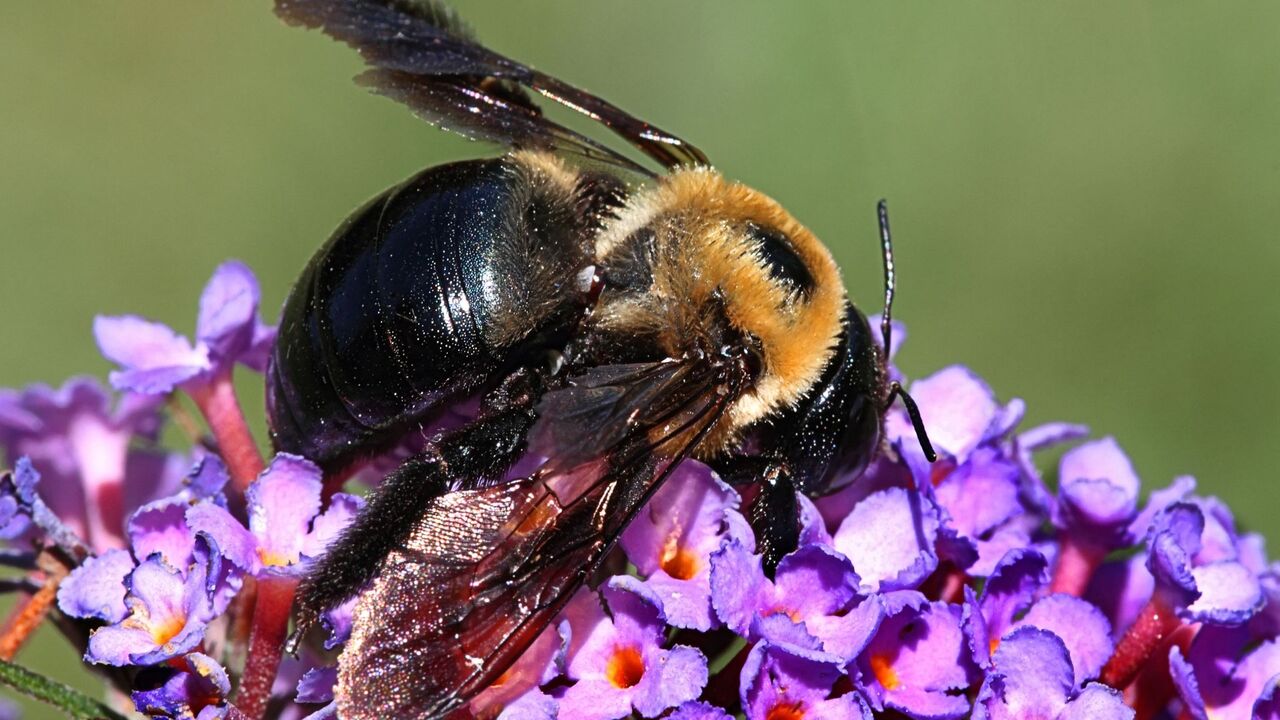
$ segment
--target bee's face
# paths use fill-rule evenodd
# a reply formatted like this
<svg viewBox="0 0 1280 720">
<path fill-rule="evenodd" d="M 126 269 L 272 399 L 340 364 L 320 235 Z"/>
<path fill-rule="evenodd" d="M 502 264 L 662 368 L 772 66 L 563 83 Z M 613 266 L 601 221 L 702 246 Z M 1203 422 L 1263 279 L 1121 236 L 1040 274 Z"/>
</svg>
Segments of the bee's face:
<svg viewBox="0 0 1280 720">
<path fill-rule="evenodd" d="M 611 257 L 647 257 L 646 293 L 633 295 L 615 316 L 621 322 L 669 328 L 668 336 L 659 340 L 674 357 L 695 341 L 711 352 L 727 339 L 714 336 L 713 329 L 726 325 L 755 352 L 761 368 L 752 389 L 741 397 L 730 412 L 735 427 L 742 427 L 799 400 L 810 390 L 829 361 L 839 333 L 845 295 L 837 267 L 826 248 L 774 200 L 744 185 L 730 182 L 714 171 L 700 168 L 676 171 L 650 192 L 642 194 L 602 236 L 596 254 L 607 265 Z M 637 305 L 648 310 L 634 315 Z"/>
</svg>

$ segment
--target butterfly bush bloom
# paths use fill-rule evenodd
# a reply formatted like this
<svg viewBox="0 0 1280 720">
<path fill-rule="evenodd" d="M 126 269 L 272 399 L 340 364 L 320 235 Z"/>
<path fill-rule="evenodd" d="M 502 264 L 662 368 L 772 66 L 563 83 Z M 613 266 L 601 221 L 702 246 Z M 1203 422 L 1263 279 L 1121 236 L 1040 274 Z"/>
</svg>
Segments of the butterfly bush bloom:
<svg viewBox="0 0 1280 720">
<path fill-rule="evenodd" d="M 862 475 L 836 478 L 827 497 L 799 497 L 800 546 L 768 573 L 741 505 L 751 488 L 732 487 L 697 460 L 683 462 L 629 525 L 606 564 L 501 676 L 450 720 L 537 720 L 642 717 L 681 720 L 1038 719 L 1280 719 L 1280 567 L 1267 559 L 1261 536 L 1240 530 L 1228 508 L 1183 476 L 1144 495 L 1139 475 L 1116 438 L 1089 439 L 1086 427 L 1058 421 L 1023 430 L 1024 402 L 1004 399 L 971 369 L 952 365 L 910 384 L 940 458 L 928 463 L 904 411 L 888 411 L 882 449 Z M 304 639 L 297 657 L 280 658 L 293 587 L 363 507 L 304 458 L 282 454 L 264 463 L 230 384 L 232 366 L 262 369 L 275 332 L 259 320 L 258 283 L 241 263 L 219 266 L 200 298 L 194 340 L 135 316 L 99 317 L 94 336 L 117 368 L 110 376 L 115 395 L 90 378 L 0 393 L 0 442 L 9 470 L 0 475 L 0 559 L 27 574 L 11 586 L 31 592 L 14 617 L 39 619 L 49 613 L 90 666 L 101 671 L 124 708 L 159 718 L 336 718 L 337 665 L 350 632 L 355 598 L 324 614 L 325 631 Z M 201 410 L 211 435 L 186 448 L 161 445 L 166 394 L 186 392 Z M 441 416 L 450 427 L 475 417 L 474 397 Z M 1044 468 L 1038 453 L 1066 446 L 1056 468 Z M 508 473 L 511 478 L 536 470 L 541 459 L 529 457 Z M 375 483 L 386 457 L 363 471 Z M 11 622 L 0 645 L 22 638 Z"/>
</svg>

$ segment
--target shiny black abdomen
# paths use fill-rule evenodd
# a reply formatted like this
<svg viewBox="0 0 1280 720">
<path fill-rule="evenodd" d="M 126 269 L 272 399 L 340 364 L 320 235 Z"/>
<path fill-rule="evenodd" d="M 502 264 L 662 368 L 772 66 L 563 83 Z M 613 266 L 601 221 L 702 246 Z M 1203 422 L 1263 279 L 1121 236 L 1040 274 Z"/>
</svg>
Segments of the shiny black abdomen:
<svg viewBox="0 0 1280 720">
<path fill-rule="evenodd" d="M 480 389 L 561 339 L 575 315 L 574 275 L 589 262 L 587 235 L 572 193 L 510 157 L 445 165 L 426 170 L 377 197 L 351 216 L 309 263 L 286 302 L 267 380 L 267 400 L 273 440 L 278 450 L 304 455 L 333 470 L 395 443 L 448 399 Z"/>
</svg>

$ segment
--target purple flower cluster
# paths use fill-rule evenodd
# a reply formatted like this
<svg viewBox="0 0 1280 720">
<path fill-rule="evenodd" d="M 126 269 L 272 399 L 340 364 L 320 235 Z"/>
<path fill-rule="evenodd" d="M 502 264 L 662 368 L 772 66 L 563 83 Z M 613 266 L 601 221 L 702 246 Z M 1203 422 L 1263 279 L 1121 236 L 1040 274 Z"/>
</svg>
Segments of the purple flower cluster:
<svg viewBox="0 0 1280 720">
<path fill-rule="evenodd" d="M 1058 422 L 1021 431 L 1022 401 L 1002 402 L 976 374 L 956 365 L 910 385 L 940 458 L 926 462 L 905 414 L 886 415 L 884 449 L 863 475 L 843 479 L 826 498 L 797 497 L 803 523 L 800 547 L 767 573 L 737 491 L 696 460 L 683 463 L 623 534 L 613 567 L 630 569 L 582 590 L 503 677 L 457 714 L 461 718 L 610 720 L 616 718 L 819 720 L 870 718 L 1165 718 L 1280 719 L 1280 568 L 1267 561 L 1259 535 L 1241 532 L 1222 502 L 1196 494 L 1194 480 L 1180 477 L 1142 501 L 1138 476 L 1116 440 L 1086 440 L 1087 429 Z M 333 717 L 337 658 L 350 631 L 351 604 L 326 615 L 327 635 L 292 659 L 280 655 L 295 583 L 362 507 L 361 498 L 335 491 L 305 458 L 280 454 L 266 463 L 242 441 L 249 436 L 229 388 L 233 366 L 261 369 L 275 332 L 258 319 L 258 285 L 244 265 L 221 266 L 201 297 L 195 342 L 139 317 L 100 318 L 94 329 L 103 352 L 121 366 L 111 377 L 118 398 L 88 378 L 0 393 L 0 445 L 13 470 L 0 476 L 0 536 L 10 547 L 1 557 L 30 573 L 29 589 L 48 581 L 47 565 L 36 569 L 33 552 L 55 553 L 67 567 L 55 593 L 60 628 L 109 679 L 123 708 L 165 718 Z M 186 392 L 205 416 L 213 436 L 179 452 L 160 445 L 164 396 Z M 1050 488 L 1035 460 L 1039 450 L 1067 445 Z"/>
</svg>

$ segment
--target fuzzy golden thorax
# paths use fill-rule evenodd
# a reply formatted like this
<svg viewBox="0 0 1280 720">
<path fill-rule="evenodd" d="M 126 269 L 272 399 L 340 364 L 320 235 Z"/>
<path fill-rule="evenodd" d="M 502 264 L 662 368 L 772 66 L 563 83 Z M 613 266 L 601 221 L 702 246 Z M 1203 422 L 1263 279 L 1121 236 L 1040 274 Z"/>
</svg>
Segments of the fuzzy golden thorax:
<svg viewBox="0 0 1280 720">
<path fill-rule="evenodd" d="M 744 338 L 758 351 L 762 368 L 755 382 L 731 407 L 727 419 L 705 445 L 714 452 L 733 440 L 737 430 L 799 401 L 811 390 L 832 357 L 841 329 L 845 293 L 835 261 L 817 238 L 771 198 L 706 168 L 681 169 L 635 195 L 600 236 L 596 245 L 596 259 L 607 268 L 613 263 L 636 265 L 635 258 L 646 257 L 648 291 L 605 295 L 596 319 L 603 330 L 650 336 L 669 357 L 680 357 L 695 348 L 714 353 L 727 334 Z M 774 277 L 747 229 L 752 225 L 780 233 L 814 282 L 805 293 Z"/>
</svg>

